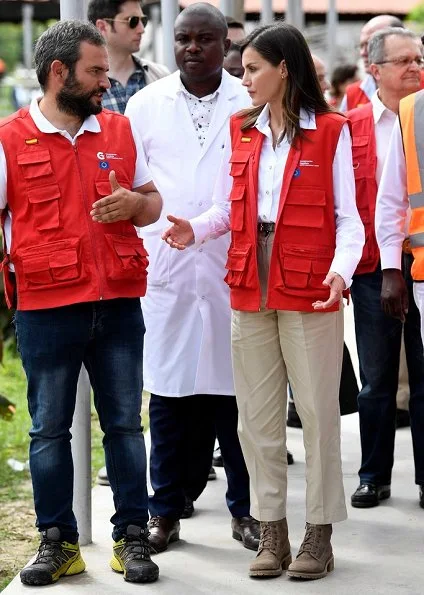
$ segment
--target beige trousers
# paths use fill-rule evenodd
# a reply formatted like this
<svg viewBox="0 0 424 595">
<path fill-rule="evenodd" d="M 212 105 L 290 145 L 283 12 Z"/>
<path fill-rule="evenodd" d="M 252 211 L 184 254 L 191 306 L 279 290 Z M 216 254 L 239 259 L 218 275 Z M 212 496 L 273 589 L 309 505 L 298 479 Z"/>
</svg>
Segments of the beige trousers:
<svg viewBox="0 0 424 595">
<path fill-rule="evenodd" d="M 251 482 L 251 515 L 262 521 L 274 521 L 286 517 L 287 480 L 286 433 L 287 383 L 289 379 L 296 398 L 296 407 L 302 422 L 306 457 L 306 521 L 315 524 L 327 524 L 343 520 L 347 517 L 342 478 L 340 444 L 339 388 L 343 347 L 343 311 L 327 313 L 307 313 L 288 311 L 270 310 L 263 308 L 257 313 L 232 310 L 232 346 L 235 387 L 239 412 L 239 436 Z M 263 297 L 265 293 L 273 237 L 260 234 L 258 242 L 258 259 Z"/>
</svg>

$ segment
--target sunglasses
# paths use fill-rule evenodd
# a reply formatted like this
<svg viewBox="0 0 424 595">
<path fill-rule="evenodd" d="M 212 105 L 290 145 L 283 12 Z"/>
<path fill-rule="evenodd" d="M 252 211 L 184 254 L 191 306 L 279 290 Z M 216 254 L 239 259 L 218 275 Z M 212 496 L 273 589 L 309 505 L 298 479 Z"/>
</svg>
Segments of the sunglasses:
<svg viewBox="0 0 424 595">
<path fill-rule="evenodd" d="M 148 20 L 147 16 L 143 15 L 142 17 L 137 16 L 133 16 L 129 17 L 126 19 L 110 18 L 106 18 L 102 20 L 113 22 L 122 22 L 126 23 L 129 27 L 131 29 L 135 29 L 138 25 L 140 20 L 144 28 L 147 24 Z"/>
</svg>

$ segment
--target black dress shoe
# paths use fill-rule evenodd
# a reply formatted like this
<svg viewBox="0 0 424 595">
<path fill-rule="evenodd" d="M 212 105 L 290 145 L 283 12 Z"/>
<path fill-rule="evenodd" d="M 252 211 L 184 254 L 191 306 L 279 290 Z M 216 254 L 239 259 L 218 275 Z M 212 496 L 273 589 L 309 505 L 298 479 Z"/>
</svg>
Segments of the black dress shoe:
<svg viewBox="0 0 424 595">
<path fill-rule="evenodd" d="M 424 485 L 420 485 L 419 488 L 419 504 L 421 508 L 424 508 Z"/>
<path fill-rule="evenodd" d="M 167 518 L 158 516 L 154 516 L 150 520 L 148 524 L 149 535 L 148 538 L 152 553 L 159 553 L 165 551 L 167 548 L 169 543 L 179 540 L 180 522 Z"/>
<path fill-rule="evenodd" d="M 110 486 L 109 480 L 106 468 L 105 466 L 98 471 L 97 478 L 97 483 L 100 485 Z"/>
<path fill-rule="evenodd" d="M 294 464 L 294 458 L 292 453 L 291 452 L 287 450 L 287 464 L 290 465 Z"/>
<path fill-rule="evenodd" d="M 288 407 L 287 422 L 287 426 L 295 428 L 302 428 L 302 424 L 299 416 L 296 410 L 296 408 L 294 402 L 290 401 L 289 402 Z"/>
<path fill-rule="evenodd" d="M 369 483 L 361 483 L 355 492 L 351 497 L 351 503 L 353 507 L 360 508 L 368 508 L 377 506 L 381 500 L 389 498 L 391 494 L 391 489 L 390 485 L 377 486 Z"/>
<path fill-rule="evenodd" d="M 231 522 L 232 532 L 232 537 L 238 541 L 242 542 L 245 548 L 256 551 L 258 550 L 260 537 L 260 522 L 250 516 L 235 518 L 237 517 L 233 517 Z"/>
<path fill-rule="evenodd" d="M 409 411 L 397 408 L 396 411 L 396 429 L 398 429 L 406 427 L 410 427 L 410 420 Z"/>
<path fill-rule="evenodd" d="M 212 465 L 218 467 L 223 467 L 223 460 L 220 447 L 218 447 L 218 448 L 214 450 L 212 462 Z"/>
<path fill-rule="evenodd" d="M 185 504 L 183 512 L 181 516 L 182 520 L 183 519 L 191 518 L 195 511 L 193 503 L 193 501 L 190 497 L 186 496 L 185 497 Z"/>
</svg>

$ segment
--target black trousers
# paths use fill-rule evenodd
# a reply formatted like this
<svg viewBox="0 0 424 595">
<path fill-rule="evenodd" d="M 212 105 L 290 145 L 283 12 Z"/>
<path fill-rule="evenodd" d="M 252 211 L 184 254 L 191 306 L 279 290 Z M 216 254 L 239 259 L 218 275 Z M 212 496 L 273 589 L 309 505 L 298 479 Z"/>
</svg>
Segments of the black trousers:
<svg viewBox="0 0 424 595">
<path fill-rule="evenodd" d="M 250 503 L 249 490 L 249 478 L 237 434 L 238 413 L 235 396 L 221 395 L 195 395 L 184 397 L 168 397 L 152 394 L 149 407 L 151 440 L 150 475 L 154 495 L 149 498 L 149 509 L 151 516 L 159 516 L 175 519 L 180 519 L 185 503 L 185 494 L 194 500 L 199 497 L 206 485 L 212 459 L 215 437 L 219 439 L 228 485 L 226 495 L 227 505 L 233 517 L 249 516 Z"/>
</svg>

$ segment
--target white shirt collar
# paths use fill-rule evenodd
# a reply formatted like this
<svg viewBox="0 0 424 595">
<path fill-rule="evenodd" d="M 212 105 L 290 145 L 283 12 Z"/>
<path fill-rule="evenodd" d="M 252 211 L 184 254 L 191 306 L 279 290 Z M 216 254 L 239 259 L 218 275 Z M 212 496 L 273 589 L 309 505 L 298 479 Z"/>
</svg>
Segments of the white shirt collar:
<svg viewBox="0 0 424 595">
<path fill-rule="evenodd" d="M 385 114 L 389 115 L 393 115 L 393 117 L 396 117 L 396 114 L 387 108 L 381 101 L 378 95 L 378 90 L 371 96 L 371 101 L 373 113 L 374 123 L 377 124 L 383 116 Z"/>
<path fill-rule="evenodd" d="M 64 130 L 57 129 L 42 113 L 39 107 L 40 98 L 34 98 L 31 102 L 29 112 L 37 128 L 44 133 L 59 133 L 71 139 L 70 135 Z M 97 133 L 101 132 L 100 125 L 97 119 L 94 115 L 91 115 L 87 118 L 86 118 L 74 138 L 82 134 L 87 131 L 90 132 Z"/>
<path fill-rule="evenodd" d="M 303 129 L 315 130 L 316 126 L 315 113 L 307 112 L 304 108 L 300 108 L 299 119 L 300 127 Z M 269 130 L 269 106 L 270 105 L 266 104 L 257 119 L 255 126 L 260 132 L 266 135 L 266 131 Z"/>
</svg>

